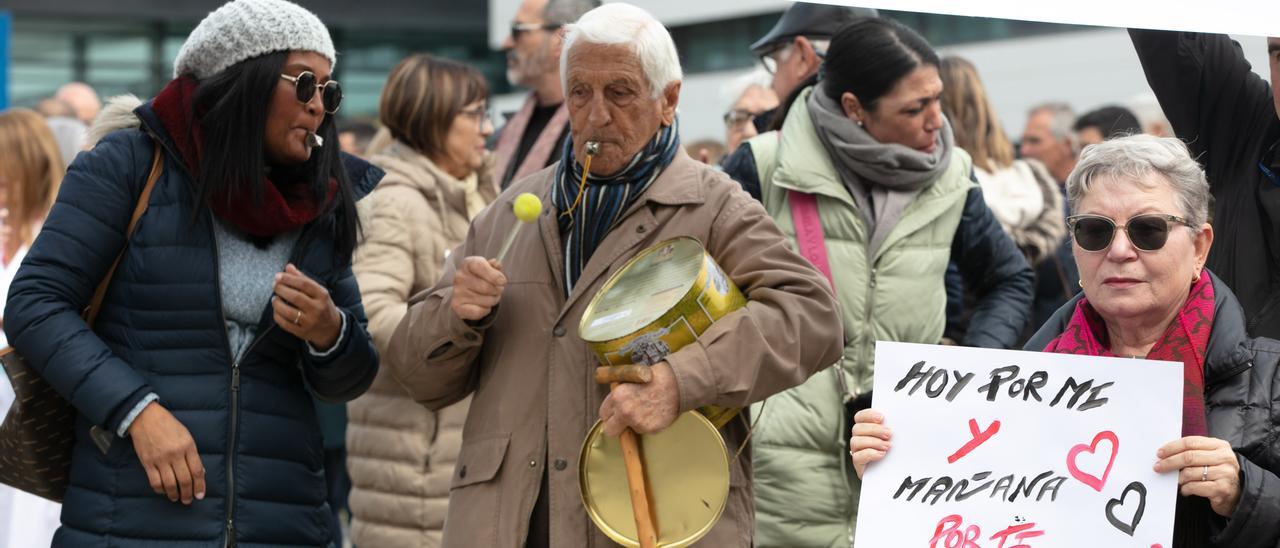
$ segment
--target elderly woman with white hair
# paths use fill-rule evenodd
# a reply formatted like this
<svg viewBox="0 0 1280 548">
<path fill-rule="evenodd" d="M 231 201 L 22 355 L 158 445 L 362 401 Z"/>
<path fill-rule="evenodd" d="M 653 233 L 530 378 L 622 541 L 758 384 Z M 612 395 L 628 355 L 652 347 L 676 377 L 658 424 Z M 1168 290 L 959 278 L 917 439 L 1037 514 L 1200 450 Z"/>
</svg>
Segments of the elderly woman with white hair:
<svg viewBox="0 0 1280 548">
<path fill-rule="evenodd" d="M 1141 135 L 1112 140 L 1086 148 L 1068 179 L 1068 197 L 1073 215 L 1068 219 L 1083 292 L 1060 309 L 1025 346 L 1028 350 L 1096 356 L 1116 356 L 1180 362 L 1183 366 L 1182 437 L 1160 447 L 1154 456 L 1156 472 L 1177 474 L 1179 486 L 1173 547 L 1216 546 L 1239 548 L 1280 546 L 1280 453 L 1274 441 L 1280 433 L 1273 418 L 1280 407 L 1273 405 L 1280 341 L 1247 337 L 1242 306 L 1227 285 L 1203 267 L 1215 234 L 1208 220 L 1209 188 L 1203 171 L 1180 140 Z M 882 458 L 892 443 L 881 412 L 869 409 L 857 414 L 850 450 L 859 476 L 868 464 Z"/>
<path fill-rule="evenodd" d="M 607 435 L 616 436 L 628 427 L 643 435 L 665 430 L 679 413 L 710 404 L 740 408 L 797 384 L 841 356 L 842 333 L 833 295 L 819 272 L 791 249 L 764 209 L 725 175 L 689 157 L 680 146 L 676 114 L 682 75 L 673 41 L 664 27 L 641 8 L 612 2 L 589 12 L 567 30 L 561 67 L 572 131 L 557 164 L 517 181 L 473 222 L 465 241 L 448 255 L 441 281 L 413 299 L 384 353 L 388 368 L 414 399 L 435 410 L 473 395 L 450 496 L 443 546 L 608 546 L 611 542 L 591 525 L 580 497 L 577 460 L 583 439 L 599 418 Z M 609 390 L 592 379 L 597 360 L 577 332 L 586 307 L 610 276 L 641 250 L 677 236 L 696 237 L 748 299 L 747 306 L 722 317 L 695 343 L 672 353 L 651 367 L 653 381 Z M 744 451 L 730 464 L 729 493 L 723 516 L 700 542 L 709 547 L 752 545 L 751 451 Z M 513 246 L 500 263 L 493 259 L 518 221 L 511 215 L 512 202 L 522 192 L 540 197 L 545 213 L 530 227 L 516 231 Z M 743 417 L 720 429 L 729 448 L 745 445 L 749 426 Z M 599 142 L 599 150 L 587 161 L 587 142 Z"/>
<path fill-rule="evenodd" d="M 757 119 L 768 114 L 778 107 L 779 99 L 770 85 L 771 77 L 764 69 L 755 69 L 734 79 L 724 86 L 722 90 L 723 99 L 729 106 L 723 117 L 726 129 L 725 145 L 727 154 L 732 154 L 742 142 L 759 134 L 757 123 Z"/>
</svg>

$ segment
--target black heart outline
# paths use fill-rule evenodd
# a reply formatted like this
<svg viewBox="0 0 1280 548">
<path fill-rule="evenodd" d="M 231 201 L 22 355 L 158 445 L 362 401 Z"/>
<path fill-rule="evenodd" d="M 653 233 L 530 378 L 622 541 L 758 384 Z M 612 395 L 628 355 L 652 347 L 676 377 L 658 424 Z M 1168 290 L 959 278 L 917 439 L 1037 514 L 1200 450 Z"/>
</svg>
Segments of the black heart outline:
<svg viewBox="0 0 1280 548">
<path fill-rule="evenodd" d="M 1106 505 L 1106 517 L 1113 527 L 1126 534 L 1132 537 L 1143 515 L 1145 508 L 1145 502 L 1147 491 L 1144 485 L 1140 482 L 1134 481 L 1127 485 L 1118 499 L 1110 499 Z M 1125 524 L 1114 516 L 1114 507 L 1123 505 L 1123 501 L 1131 491 L 1136 491 L 1139 495 L 1139 502 L 1137 510 L 1134 514 L 1131 523 Z"/>
</svg>

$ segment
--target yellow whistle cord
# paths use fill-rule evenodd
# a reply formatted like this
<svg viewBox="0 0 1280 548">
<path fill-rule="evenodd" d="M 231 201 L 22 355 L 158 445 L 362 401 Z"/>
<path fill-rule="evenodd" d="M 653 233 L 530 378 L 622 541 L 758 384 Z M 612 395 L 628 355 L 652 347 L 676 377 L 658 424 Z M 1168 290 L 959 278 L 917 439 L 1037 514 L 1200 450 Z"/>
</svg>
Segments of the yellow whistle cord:
<svg viewBox="0 0 1280 548">
<path fill-rule="evenodd" d="M 589 154 L 586 157 L 583 168 L 583 173 L 577 194 L 573 203 L 566 211 L 559 214 L 562 216 L 571 216 L 572 213 L 580 203 L 584 194 L 586 181 L 588 176 L 591 162 L 593 155 Z"/>
</svg>

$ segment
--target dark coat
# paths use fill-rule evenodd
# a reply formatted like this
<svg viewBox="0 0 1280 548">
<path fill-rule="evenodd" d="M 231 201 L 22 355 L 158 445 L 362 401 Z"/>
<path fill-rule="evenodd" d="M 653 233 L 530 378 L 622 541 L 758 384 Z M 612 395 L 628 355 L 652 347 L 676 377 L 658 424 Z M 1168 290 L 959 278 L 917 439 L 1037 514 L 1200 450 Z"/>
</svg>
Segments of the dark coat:
<svg viewBox="0 0 1280 548">
<path fill-rule="evenodd" d="M 1215 301 L 1214 320 L 1206 354 L 1205 372 L 1205 403 L 1209 435 L 1229 442 L 1237 455 L 1240 468 L 1240 497 L 1235 512 L 1229 521 L 1210 515 L 1211 546 L 1237 548 L 1276 548 L 1280 544 L 1280 469 L 1280 405 L 1273 404 L 1280 393 L 1280 377 L 1276 374 L 1280 363 L 1280 341 L 1264 338 L 1249 338 L 1246 334 L 1245 314 L 1240 302 L 1223 281 L 1210 273 L 1214 285 Z M 1064 331 L 1076 306 L 1083 294 L 1079 294 L 1063 306 L 1027 343 L 1025 350 L 1040 351 Z M 1204 512 L 1213 512 L 1206 504 L 1200 504 Z"/>
<path fill-rule="evenodd" d="M 224 546 L 230 533 L 240 546 L 330 546 L 321 436 L 309 390 L 327 401 L 344 402 L 361 394 L 375 377 L 379 360 L 367 333 L 359 292 L 348 261 L 342 263 L 326 230 L 332 216 L 313 221 L 304 231 L 320 230 L 310 244 L 294 250 L 291 262 L 326 287 L 349 320 L 338 350 L 323 360 L 306 352 L 305 342 L 274 326 L 269 305 L 263 310 L 258 337 L 241 361 L 233 366 L 221 304 L 218 257 L 210 214 L 192 218 L 193 186 L 174 146 L 148 104 L 134 111 L 143 125 L 112 132 L 70 166 L 53 209 L 12 284 L 4 317 L 9 341 L 78 411 L 71 477 L 54 546 L 158 546 L 173 547 Z M 140 400 L 150 392 L 191 432 L 206 471 L 207 495 L 188 507 L 153 493 L 130 439 L 114 436 L 119 425 Z M 125 242 L 125 231 L 149 170 L 156 140 L 163 144 L 165 166 L 105 296 L 95 333 L 78 316 Z M 380 170 L 353 158 L 344 159 L 356 196 L 366 195 L 383 175 Z M 94 425 L 108 432 L 109 446 L 101 451 L 89 437 Z"/>
<path fill-rule="evenodd" d="M 1239 45 L 1224 35 L 1130 29 L 1130 34 L 1149 84 L 1178 137 L 1187 143 L 1193 156 L 1203 164 L 1214 199 L 1213 218 L 1215 241 L 1206 266 L 1217 273 L 1239 297 L 1246 315 L 1248 333 L 1280 340 L 1280 160 L 1276 146 L 1280 139 L 1280 126 L 1270 85 L 1251 70 Z"/>
</svg>

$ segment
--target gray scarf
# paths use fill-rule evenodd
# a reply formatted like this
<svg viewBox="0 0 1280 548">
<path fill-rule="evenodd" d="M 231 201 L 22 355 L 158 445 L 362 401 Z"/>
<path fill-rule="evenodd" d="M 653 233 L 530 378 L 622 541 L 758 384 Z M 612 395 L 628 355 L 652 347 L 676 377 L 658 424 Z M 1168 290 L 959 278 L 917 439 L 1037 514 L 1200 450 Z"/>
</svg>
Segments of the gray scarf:
<svg viewBox="0 0 1280 548">
<path fill-rule="evenodd" d="M 814 86 L 809 96 L 807 106 L 818 136 L 826 149 L 841 180 L 853 197 L 859 211 L 872 233 L 869 246 L 870 260 L 901 218 L 902 213 L 920 192 L 932 184 L 949 166 L 954 139 L 950 124 L 944 117 L 944 125 L 938 136 L 938 145 L 932 153 L 924 153 L 902 145 L 881 143 L 845 115 L 838 102 L 827 96 L 821 86 Z"/>
</svg>

